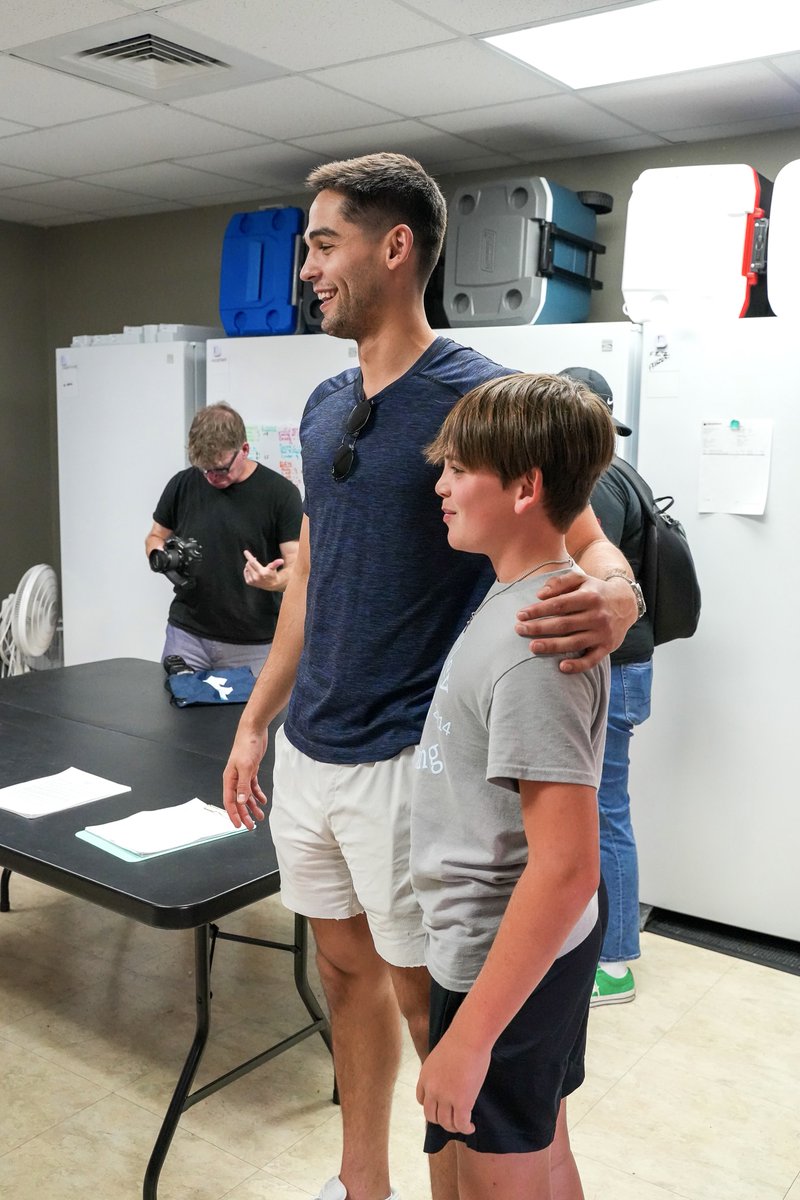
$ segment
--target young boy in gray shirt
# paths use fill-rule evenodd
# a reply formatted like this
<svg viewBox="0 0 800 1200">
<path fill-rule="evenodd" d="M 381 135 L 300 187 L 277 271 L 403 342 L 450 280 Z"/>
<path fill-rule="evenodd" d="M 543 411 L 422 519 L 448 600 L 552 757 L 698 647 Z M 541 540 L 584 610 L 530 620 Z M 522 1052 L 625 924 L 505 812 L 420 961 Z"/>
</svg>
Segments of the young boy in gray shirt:
<svg viewBox="0 0 800 1200">
<path fill-rule="evenodd" d="M 565 1097 L 582 1083 L 587 1017 L 604 924 L 600 886 L 596 789 L 601 771 L 608 695 L 608 660 L 580 675 L 562 673 L 557 656 L 532 657 L 526 641 L 514 633 L 514 615 L 540 593 L 544 580 L 572 567 L 563 536 L 614 454 L 615 429 L 605 404 L 583 385 L 562 376 L 513 375 L 478 386 L 454 406 L 425 456 L 443 468 L 437 489 L 451 547 L 490 557 L 497 579 L 455 643 L 442 669 L 417 754 L 412 813 L 412 881 L 424 913 L 427 964 L 432 977 L 430 1054 L 422 1067 L 417 1092 L 428 1122 L 425 1149 L 432 1154 L 456 1140 L 460 1200 L 510 1200 L 550 1194 L 574 1200 L 583 1194 L 566 1131 Z"/>
</svg>

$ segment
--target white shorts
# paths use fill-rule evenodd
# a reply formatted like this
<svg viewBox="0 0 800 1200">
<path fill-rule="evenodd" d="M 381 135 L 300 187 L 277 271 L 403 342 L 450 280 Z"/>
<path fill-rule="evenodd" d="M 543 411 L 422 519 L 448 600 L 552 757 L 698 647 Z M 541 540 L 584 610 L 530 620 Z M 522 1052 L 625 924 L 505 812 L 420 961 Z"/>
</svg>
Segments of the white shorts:
<svg viewBox="0 0 800 1200">
<path fill-rule="evenodd" d="M 385 961 L 400 968 L 424 965 L 424 936 L 421 913 L 410 883 L 410 806 L 415 748 L 411 746 L 389 761 L 354 765 L 320 763 L 299 752 L 287 739 L 281 727 L 276 737 L 272 803 L 269 820 L 281 875 L 281 897 L 286 908 L 310 918 L 345 919 L 365 912 L 377 951 Z"/>
</svg>

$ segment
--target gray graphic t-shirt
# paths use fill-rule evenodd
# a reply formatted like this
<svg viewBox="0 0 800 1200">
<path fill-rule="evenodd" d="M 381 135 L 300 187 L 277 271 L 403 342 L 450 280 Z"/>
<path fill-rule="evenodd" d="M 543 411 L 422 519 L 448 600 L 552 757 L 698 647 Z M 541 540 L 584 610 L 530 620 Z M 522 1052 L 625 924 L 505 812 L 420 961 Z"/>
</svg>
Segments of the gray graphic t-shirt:
<svg viewBox="0 0 800 1200">
<path fill-rule="evenodd" d="M 427 937 L 426 960 L 432 975 L 442 987 L 465 993 L 472 986 L 491 946 L 512 891 L 527 862 L 528 849 L 523 826 L 517 780 L 552 781 L 597 787 L 601 773 L 607 711 L 609 670 L 607 660 L 583 674 L 567 675 L 559 671 L 560 656 L 532 656 L 526 640 L 514 633 L 515 612 L 534 600 L 548 576 L 540 574 L 512 585 L 495 583 L 454 645 L 443 666 L 418 749 L 412 806 L 411 865 L 413 884 L 423 911 Z M 559 952 L 565 954 L 585 938 L 597 920 L 597 901 L 594 897 Z"/>
</svg>

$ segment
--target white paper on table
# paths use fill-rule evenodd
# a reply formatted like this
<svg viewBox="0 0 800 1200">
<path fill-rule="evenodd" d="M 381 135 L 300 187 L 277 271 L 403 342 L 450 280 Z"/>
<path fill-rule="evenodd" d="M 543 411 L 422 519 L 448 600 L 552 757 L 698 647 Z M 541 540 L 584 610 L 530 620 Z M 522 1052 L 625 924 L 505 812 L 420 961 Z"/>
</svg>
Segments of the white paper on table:
<svg viewBox="0 0 800 1200">
<path fill-rule="evenodd" d="M 119 820 L 86 827 L 86 832 L 139 856 L 153 855 L 246 831 L 244 825 L 238 829 L 233 826 L 224 809 L 205 803 L 196 797 L 182 804 L 162 809 L 141 811 Z"/>
<path fill-rule="evenodd" d="M 51 814 L 84 804 L 130 791 L 130 787 L 86 772 L 71 766 L 60 773 L 9 786 L 0 789 L 0 809 L 30 818 Z"/>
<path fill-rule="evenodd" d="M 698 511 L 706 513 L 719 512 L 746 515 L 761 515 L 765 512 L 770 476 L 773 423 L 772 419 L 754 419 L 708 420 L 702 422 L 702 446 L 699 488 Z"/>
</svg>

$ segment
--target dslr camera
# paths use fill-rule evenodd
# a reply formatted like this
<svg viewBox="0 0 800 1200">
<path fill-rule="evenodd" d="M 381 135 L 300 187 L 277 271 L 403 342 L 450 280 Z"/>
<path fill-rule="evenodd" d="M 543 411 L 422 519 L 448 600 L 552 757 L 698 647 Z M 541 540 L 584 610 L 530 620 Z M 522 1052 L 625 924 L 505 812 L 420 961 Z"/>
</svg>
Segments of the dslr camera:
<svg viewBox="0 0 800 1200">
<path fill-rule="evenodd" d="M 173 584 L 177 590 L 186 589 L 195 585 L 194 575 L 198 566 L 202 560 L 202 547 L 192 538 L 182 539 L 173 535 L 166 539 L 163 548 L 152 549 L 149 556 L 150 567 L 153 572 L 164 574 Z"/>
</svg>

